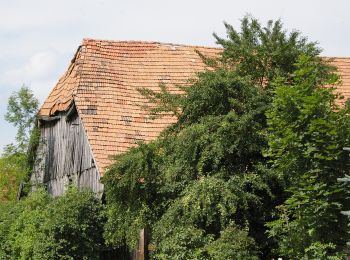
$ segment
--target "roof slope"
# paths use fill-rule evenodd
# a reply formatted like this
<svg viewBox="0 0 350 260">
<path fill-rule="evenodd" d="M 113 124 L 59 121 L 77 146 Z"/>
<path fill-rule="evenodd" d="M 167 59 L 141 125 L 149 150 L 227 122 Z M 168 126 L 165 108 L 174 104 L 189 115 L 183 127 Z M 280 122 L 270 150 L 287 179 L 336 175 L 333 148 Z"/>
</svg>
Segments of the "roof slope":
<svg viewBox="0 0 350 260">
<path fill-rule="evenodd" d="M 86 39 L 79 48 L 67 71 L 59 81 L 39 111 L 39 116 L 45 117 L 53 115 L 58 112 L 67 110 L 73 101 L 83 122 L 93 154 L 101 174 L 103 174 L 105 167 L 109 165 L 111 156 L 124 152 L 141 140 L 148 141 L 155 139 L 164 128 L 175 121 L 175 117 L 165 116 L 160 119 L 151 120 L 148 113 L 141 107 L 148 102 L 136 89 L 141 88 L 149 88 L 157 91 L 162 82 L 172 91 L 179 91 L 175 85 L 184 85 L 199 72 L 205 70 L 205 66 L 195 49 L 207 56 L 217 55 L 222 49 L 214 48 L 166 44 L 154 42 L 124 41 L 103 41 Z"/>
<path fill-rule="evenodd" d="M 195 49 L 207 56 L 217 55 L 222 49 L 205 47 L 168 44 L 153 42 L 129 41 L 108 41 L 84 39 L 67 71 L 59 81 L 44 103 L 39 112 L 39 116 L 46 117 L 54 115 L 58 112 L 67 110 L 74 101 L 85 128 L 90 145 L 100 173 L 103 174 L 105 167 L 109 165 L 111 156 L 125 152 L 140 140 L 149 141 L 155 139 L 164 128 L 175 121 L 175 117 L 165 116 L 160 119 L 150 120 L 148 113 L 141 107 L 148 102 L 136 89 L 145 87 L 158 91 L 160 83 L 165 83 L 171 91 L 178 91 L 175 85 L 184 85 L 199 72 L 205 70 L 205 66 Z M 345 96 L 345 100 L 350 97 L 350 58 L 332 58 L 334 65 L 338 67 L 343 83 L 338 89 Z"/>
</svg>

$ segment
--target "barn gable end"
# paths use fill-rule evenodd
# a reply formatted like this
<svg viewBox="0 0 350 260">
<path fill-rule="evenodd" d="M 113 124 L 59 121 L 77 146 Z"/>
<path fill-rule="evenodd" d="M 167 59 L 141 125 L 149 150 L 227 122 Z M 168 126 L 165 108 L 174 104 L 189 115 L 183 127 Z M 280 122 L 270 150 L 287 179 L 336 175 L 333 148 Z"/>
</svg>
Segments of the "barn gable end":
<svg viewBox="0 0 350 260">
<path fill-rule="evenodd" d="M 89 188 L 98 193 L 102 193 L 103 186 L 100 182 L 100 175 L 95 162 L 85 131 L 83 124 L 74 105 L 66 112 L 61 112 L 57 115 L 53 117 L 39 120 L 41 135 L 34 168 L 34 172 L 31 178 L 32 183 L 37 184 L 44 184 L 47 188 L 48 192 L 54 196 L 61 195 L 69 185 L 74 185 L 80 188 Z"/>
</svg>

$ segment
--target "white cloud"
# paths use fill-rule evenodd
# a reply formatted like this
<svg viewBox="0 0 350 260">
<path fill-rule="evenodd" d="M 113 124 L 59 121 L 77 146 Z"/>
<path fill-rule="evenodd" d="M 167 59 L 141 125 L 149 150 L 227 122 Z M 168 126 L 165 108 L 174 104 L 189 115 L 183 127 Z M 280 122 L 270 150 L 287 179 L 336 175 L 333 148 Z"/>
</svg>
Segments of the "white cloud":
<svg viewBox="0 0 350 260">
<path fill-rule="evenodd" d="M 57 54 L 52 51 L 41 51 L 43 52 L 36 53 L 30 57 L 27 63 L 18 68 L 14 68 L 6 70 L 1 77 L 2 81 L 9 82 L 25 82 L 29 80 L 34 80 L 38 79 L 47 78 L 51 76 L 55 68 L 55 64 L 57 61 Z"/>
</svg>

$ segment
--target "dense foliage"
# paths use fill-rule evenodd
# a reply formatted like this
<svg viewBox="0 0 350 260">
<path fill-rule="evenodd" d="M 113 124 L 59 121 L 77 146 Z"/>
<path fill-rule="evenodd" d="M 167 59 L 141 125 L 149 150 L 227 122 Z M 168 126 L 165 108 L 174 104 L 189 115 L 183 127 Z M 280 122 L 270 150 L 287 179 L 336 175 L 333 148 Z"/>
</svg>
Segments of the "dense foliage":
<svg viewBox="0 0 350 260">
<path fill-rule="evenodd" d="M 285 182 L 288 197 L 279 208 L 278 219 L 270 223 L 270 235 L 276 237 L 279 242 L 278 250 L 281 254 L 298 259 L 318 259 L 333 255 L 340 257 L 340 252 L 343 252 L 349 237 L 347 225 L 347 217 L 341 214 L 342 210 L 349 208 L 350 204 L 348 187 L 336 179 L 344 176 L 348 171 L 349 154 L 341 148 L 349 142 L 350 132 L 349 106 L 340 108 L 335 104 L 336 98 L 332 88 L 324 88 L 325 84 L 329 86 L 336 84 L 338 79 L 335 74 L 320 69 L 315 60 L 303 55 L 296 64 L 297 68 L 291 81 L 286 82 L 285 78 L 280 78 L 275 81 L 276 86 L 274 99 L 271 107 L 267 113 L 269 128 L 269 147 L 268 154 L 273 162 L 273 169 Z"/>
<path fill-rule="evenodd" d="M 99 259 L 99 253 L 103 249 L 104 241 L 102 236 L 104 220 L 103 207 L 101 203 L 92 192 L 86 191 L 79 192 L 74 189 L 70 189 L 64 196 L 57 198 L 51 198 L 45 191 L 41 190 L 30 194 L 27 198 L 16 203 L 5 204 L 1 205 L 0 212 L 0 259 Z"/>
<path fill-rule="evenodd" d="M 256 231 L 263 229 L 265 215 L 259 209 L 272 207 L 267 203 L 271 198 L 270 188 L 266 184 L 268 177 L 260 174 L 259 162 L 265 161 L 260 151 L 266 144 L 261 132 L 264 124 L 265 96 L 255 85 L 249 84 L 249 79 L 239 77 L 235 72 L 222 71 L 203 74 L 203 79 L 188 92 L 192 99 L 205 101 L 210 97 L 220 96 L 219 101 L 228 105 L 220 111 L 214 106 L 208 115 L 192 120 L 197 121 L 167 133 L 156 142 L 133 149 L 128 153 L 117 158 L 118 162 L 105 177 L 109 220 L 107 227 L 107 237 L 110 241 L 119 243 L 125 240 L 131 246 L 135 246 L 138 230 L 145 225 L 152 225 L 153 235 L 159 254 L 174 258 L 169 252 L 162 252 L 166 248 L 171 248 L 174 235 L 185 241 L 176 243 L 191 247 L 186 241 L 195 229 L 202 240 L 201 242 L 198 257 L 205 259 L 208 253 L 205 248 L 218 239 L 220 234 L 233 224 L 238 224 L 243 229 L 249 230 L 258 237 L 261 233 Z M 190 232 L 186 235 L 174 234 L 178 225 L 182 226 L 180 232 Z M 261 238 L 261 244 L 265 244 L 266 238 Z M 172 240 L 166 246 L 165 242 L 168 238 Z M 217 91 L 210 91 L 215 87 Z M 207 90 L 207 95 L 202 94 Z M 162 244 L 157 243 L 161 240 Z"/>
<path fill-rule="evenodd" d="M 213 69 L 200 74 L 191 86 L 183 89 L 185 95 L 173 95 L 162 85 L 160 93 L 142 89 L 143 94 L 158 105 L 150 111 L 161 117 L 161 111 L 174 113 L 179 121 L 163 132 L 157 140 L 148 144 L 142 144 L 126 153 L 117 157 L 104 178 L 107 200 L 107 212 L 108 218 L 105 234 L 107 241 L 114 246 L 135 246 L 140 228 L 148 226 L 152 231 L 152 243 L 154 250 L 151 255 L 155 259 L 250 259 L 271 257 L 272 249 L 286 257 L 321 257 L 335 254 L 343 249 L 347 238 L 347 230 L 344 217 L 339 210 L 347 204 L 346 191 L 336 179 L 345 173 L 347 157 L 341 148 L 349 139 L 347 111 L 339 109 L 335 104 L 336 95 L 322 86 L 337 83 L 333 68 L 316 56 L 321 52 L 314 43 L 310 43 L 297 32 L 287 35 L 280 22 L 270 22 L 263 28 L 255 19 L 244 17 L 240 33 L 226 23 L 227 40 L 214 35 L 223 47 L 223 54 L 217 59 L 204 59 Z M 332 235 L 322 237 L 327 232 Z"/>
<path fill-rule="evenodd" d="M 27 178 L 28 174 L 28 170 L 26 162 L 26 155 L 19 153 L 13 154 L 6 154 L 0 157 L 0 204 L 10 201 L 14 201 L 16 198 L 20 182 L 21 181 Z"/>
</svg>

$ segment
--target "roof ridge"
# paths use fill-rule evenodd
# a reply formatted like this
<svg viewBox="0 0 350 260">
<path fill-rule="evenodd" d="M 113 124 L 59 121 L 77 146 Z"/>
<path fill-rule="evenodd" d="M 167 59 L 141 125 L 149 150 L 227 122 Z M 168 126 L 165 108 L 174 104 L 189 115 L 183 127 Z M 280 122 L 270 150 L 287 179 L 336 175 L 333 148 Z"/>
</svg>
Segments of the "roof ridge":
<svg viewBox="0 0 350 260">
<path fill-rule="evenodd" d="M 115 43 L 138 43 L 155 44 L 164 45 L 177 46 L 186 47 L 197 48 L 201 48 L 217 50 L 221 50 L 223 49 L 222 47 L 204 46 L 192 44 L 188 44 L 172 43 L 156 41 L 144 40 L 114 40 L 98 39 L 88 38 L 84 38 L 81 45 L 88 45 L 93 42 L 98 42 Z"/>
</svg>

